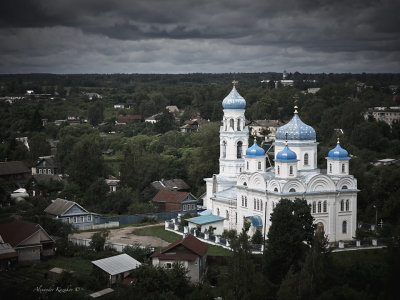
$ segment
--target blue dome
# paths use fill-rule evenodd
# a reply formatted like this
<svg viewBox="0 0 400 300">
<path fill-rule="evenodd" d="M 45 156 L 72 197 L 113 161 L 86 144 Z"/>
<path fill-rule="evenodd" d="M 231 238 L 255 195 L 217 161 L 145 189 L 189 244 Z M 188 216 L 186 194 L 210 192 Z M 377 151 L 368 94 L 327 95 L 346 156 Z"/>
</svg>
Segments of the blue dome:
<svg viewBox="0 0 400 300">
<path fill-rule="evenodd" d="M 225 97 L 222 103 L 223 108 L 226 109 L 245 109 L 246 103 L 245 99 L 239 94 L 234 86 L 230 93 Z"/>
<path fill-rule="evenodd" d="M 254 143 L 251 147 L 246 150 L 246 156 L 264 156 L 265 154 L 265 153 L 264 149 L 258 146 L 256 142 L 254 142 Z"/>
<path fill-rule="evenodd" d="M 349 155 L 348 157 L 348 152 L 340 146 L 339 141 L 336 146 L 336 147 L 329 151 L 328 156 L 328 158 L 335 159 L 350 159 Z"/>
<path fill-rule="evenodd" d="M 286 145 L 284 149 L 278 153 L 276 157 L 276 161 L 297 161 L 297 156 L 295 152 L 289 149 L 288 145 Z"/>
<path fill-rule="evenodd" d="M 296 112 L 292 119 L 286 124 L 282 126 L 277 130 L 276 135 L 276 140 L 286 140 L 286 132 L 287 134 L 287 140 L 316 140 L 316 133 L 314 129 L 310 126 L 302 122 L 297 113 Z"/>
</svg>

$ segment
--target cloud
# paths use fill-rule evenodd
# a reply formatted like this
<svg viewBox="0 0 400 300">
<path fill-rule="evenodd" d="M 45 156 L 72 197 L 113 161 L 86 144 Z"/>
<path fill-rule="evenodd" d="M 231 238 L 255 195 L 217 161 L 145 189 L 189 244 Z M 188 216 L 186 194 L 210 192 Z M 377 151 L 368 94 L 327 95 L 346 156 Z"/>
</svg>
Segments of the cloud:
<svg viewBox="0 0 400 300">
<path fill-rule="evenodd" d="M 262 0 L 232 1 L 150 0 L 120 1 L 96 0 L 83 1 L 79 0 L 31 0 L 13 1 L 8 0 L 0 2 L 0 72 L 55 72 L 59 73 L 116 72 L 162 72 L 166 73 L 189 72 L 239 72 L 280 71 L 284 68 L 306 72 L 398 72 L 400 64 L 400 29 L 398 15 L 400 2 L 392 0 L 372 1 L 368 0 L 338 1 L 284 0 L 279 2 Z"/>
</svg>

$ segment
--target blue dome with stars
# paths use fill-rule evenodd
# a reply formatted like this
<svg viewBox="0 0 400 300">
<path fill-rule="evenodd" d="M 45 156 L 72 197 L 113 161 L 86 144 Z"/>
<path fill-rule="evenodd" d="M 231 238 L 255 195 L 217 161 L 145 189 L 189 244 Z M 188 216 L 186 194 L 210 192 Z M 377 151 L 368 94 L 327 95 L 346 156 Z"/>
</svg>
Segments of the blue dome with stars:
<svg viewBox="0 0 400 300">
<path fill-rule="evenodd" d="M 246 156 L 264 156 L 265 154 L 265 152 L 263 148 L 259 147 L 255 141 L 253 145 L 246 150 Z"/>
<path fill-rule="evenodd" d="M 288 145 L 286 145 L 284 149 L 278 153 L 276 157 L 276 161 L 297 161 L 297 156 L 295 152 L 289 149 Z"/>
<path fill-rule="evenodd" d="M 338 142 L 335 148 L 331 149 L 328 154 L 328 157 L 326 158 L 335 159 L 350 159 L 350 158 L 347 151 L 341 147 L 339 141 Z"/>
<path fill-rule="evenodd" d="M 276 140 L 286 140 L 286 132 L 287 134 L 287 140 L 316 140 L 316 133 L 314 129 L 310 126 L 301 121 L 296 110 L 293 118 L 286 124 L 278 129 L 276 133 Z"/>
<path fill-rule="evenodd" d="M 233 88 L 229 94 L 225 97 L 222 103 L 223 108 L 226 109 L 245 109 L 246 103 L 245 99 L 238 93 L 234 85 Z"/>
</svg>

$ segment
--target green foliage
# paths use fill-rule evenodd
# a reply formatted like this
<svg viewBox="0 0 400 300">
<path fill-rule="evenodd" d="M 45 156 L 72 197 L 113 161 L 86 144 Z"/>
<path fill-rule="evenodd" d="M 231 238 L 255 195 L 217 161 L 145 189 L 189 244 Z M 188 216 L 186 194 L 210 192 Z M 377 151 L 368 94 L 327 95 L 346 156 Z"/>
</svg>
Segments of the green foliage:
<svg viewBox="0 0 400 300">
<path fill-rule="evenodd" d="M 88 109 L 88 118 L 91 125 L 96 126 L 101 123 L 104 119 L 104 106 L 102 102 L 100 101 L 95 101 Z"/>
<path fill-rule="evenodd" d="M 137 244 L 136 244 L 132 246 L 126 246 L 123 250 L 123 252 L 127 254 L 142 263 L 151 263 L 150 259 L 150 255 L 154 252 L 153 251 L 150 247 Z"/>
<path fill-rule="evenodd" d="M 92 236 L 89 246 L 89 247 L 97 252 L 104 250 L 104 246 L 106 241 L 107 236 L 109 235 L 109 231 L 103 230 L 104 231 L 94 233 Z"/>
<path fill-rule="evenodd" d="M 301 259 L 303 259 L 308 245 L 312 244 L 314 232 L 313 218 L 310 212 L 310 208 L 305 199 L 296 199 L 292 201 L 288 199 L 282 199 L 276 206 L 271 216 L 271 220 L 272 224 L 268 232 L 268 241 L 265 253 L 265 269 L 269 279 L 273 282 L 279 284 L 292 265 L 296 273 L 298 269 Z"/>
<path fill-rule="evenodd" d="M 262 234 L 260 230 L 256 230 L 254 234 L 251 239 L 252 244 L 259 245 L 263 243 L 263 238 Z"/>
</svg>

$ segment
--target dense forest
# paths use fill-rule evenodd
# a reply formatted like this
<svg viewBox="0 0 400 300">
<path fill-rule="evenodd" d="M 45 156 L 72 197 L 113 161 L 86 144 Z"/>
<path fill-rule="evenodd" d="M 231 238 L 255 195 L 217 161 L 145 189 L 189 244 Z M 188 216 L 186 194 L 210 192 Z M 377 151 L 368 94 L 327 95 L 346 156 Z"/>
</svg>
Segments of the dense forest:
<svg viewBox="0 0 400 300">
<path fill-rule="evenodd" d="M 400 81 L 399 74 L 302 74 L 288 73 L 287 79 L 294 79 L 294 87 L 275 86 L 266 80 L 281 80 L 282 74 L 275 73 L 211 74 L 87 74 L 65 75 L 41 74 L 0 75 L 0 151 L 0 161 L 23 160 L 30 166 L 35 162 L 37 157 L 51 154 L 50 140 L 58 140 L 56 158 L 61 171 L 69 176 L 64 185 L 52 182 L 43 187 L 45 193 L 33 201 L 36 207 L 43 208 L 56 196 L 75 200 L 97 212 L 119 214 L 144 212 L 154 210 L 149 201 L 153 195 L 146 188 L 153 180 L 181 178 L 188 182 L 194 195 L 199 196 L 205 191 L 203 178 L 218 172 L 219 142 L 218 130 L 222 116 L 221 102 L 231 89 L 233 79 L 240 81 L 237 88 L 246 101 L 246 117 L 249 121 L 260 119 L 276 119 L 286 122 L 291 118 L 295 101 L 299 108 L 299 114 L 303 121 L 316 129 L 319 146 L 318 166 L 325 169 L 325 158 L 329 150 L 334 147 L 339 131 L 342 146 L 352 155 L 350 170 L 357 178 L 360 191 L 358 199 L 358 220 L 374 223 L 377 208 L 379 217 L 387 225 L 396 225 L 400 207 L 396 200 L 399 196 L 400 172 L 398 166 L 375 166 L 370 162 L 384 158 L 398 158 L 400 154 L 400 124 L 396 123 L 390 126 L 385 123 L 364 119 L 363 114 L 370 106 L 400 106 L 398 88 Z M 211 122 L 196 132 L 183 134 L 178 130 L 182 122 L 198 115 Z M 160 112 L 156 124 L 144 122 L 115 125 L 116 118 L 121 115 L 141 115 L 143 119 Z M 108 194 L 104 179 L 111 175 L 121 180 L 121 188 L 117 193 Z M 83 122 L 79 126 L 63 123 L 57 127 L 53 121 L 66 119 L 72 115 Z M 176 105 L 183 113 L 176 118 L 164 108 L 168 105 Z M 1 182 L 1 201 L 6 201 L 7 182 Z M 15 138 L 28 136 L 30 150 Z M 316 94 L 306 93 L 307 88 L 320 87 Z M 130 109 L 115 109 L 113 104 L 125 104 Z M 86 93 L 97 93 L 100 97 L 89 98 Z M 5 101 L 11 97 L 23 97 L 23 100 Z M 27 90 L 33 90 L 36 95 L 25 95 Z M 111 150 L 113 155 L 104 155 L 106 150 Z"/>
</svg>

